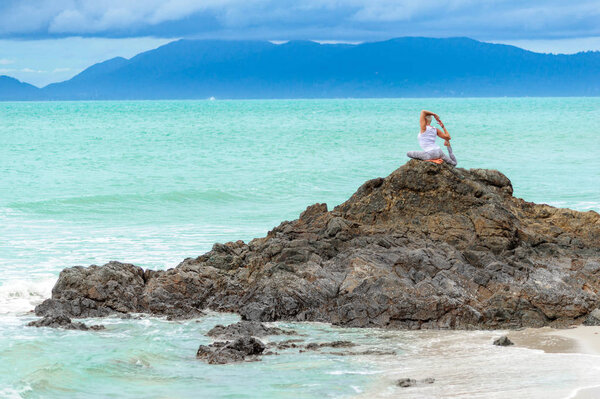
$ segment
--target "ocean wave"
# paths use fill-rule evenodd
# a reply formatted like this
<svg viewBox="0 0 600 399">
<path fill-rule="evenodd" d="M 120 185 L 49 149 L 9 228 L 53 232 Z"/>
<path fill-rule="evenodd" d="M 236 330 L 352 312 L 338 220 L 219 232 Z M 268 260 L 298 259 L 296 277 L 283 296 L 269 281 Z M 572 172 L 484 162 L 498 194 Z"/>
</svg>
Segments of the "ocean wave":
<svg viewBox="0 0 600 399">
<path fill-rule="evenodd" d="M 551 201 L 547 203 L 548 205 L 560 208 L 568 208 L 584 212 L 592 210 L 600 213 L 600 202 L 594 201 Z"/>
<path fill-rule="evenodd" d="M 51 291 L 57 278 L 46 278 L 38 280 L 10 280 L 4 281 L 0 288 L 0 314 L 21 313 L 28 312 L 34 309 L 35 306 L 51 296 Z"/>
<path fill-rule="evenodd" d="M 19 391 L 15 389 L 11 388 L 0 388 L 0 396 L 1 398 L 10 399 L 19 399 L 23 398 L 23 397 Z M 29 390 L 31 389 L 26 389 Z"/>
<path fill-rule="evenodd" d="M 46 214 L 62 214 L 84 209 L 88 211 L 92 206 L 96 212 L 103 209 L 120 211 L 126 208 L 137 208 L 147 205 L 155 209 L 156 204 L 207 203 L 231 203 L 247 199 L 246 196 L 218 190 L 185 190 L 159 193 L 139 194 L 114 194 L 82 196 L 33 201 L 22 201 L 9 203 L 5 212 L 9 214 L 13 211 L 30 212 Z"/>
</svg>

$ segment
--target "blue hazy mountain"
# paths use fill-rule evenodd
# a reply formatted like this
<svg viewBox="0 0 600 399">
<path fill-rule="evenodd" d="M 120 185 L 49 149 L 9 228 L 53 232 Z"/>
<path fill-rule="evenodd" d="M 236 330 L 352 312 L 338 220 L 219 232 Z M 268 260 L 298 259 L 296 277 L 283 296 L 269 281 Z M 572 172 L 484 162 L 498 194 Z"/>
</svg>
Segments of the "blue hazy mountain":
<svg viewBox="0 0 600 399">
<path fill-rule="evenodd" d="M 407 37 L 384 41 L 359 44 L 320 44 L 308 41 L 293 41 L 277 45 L 266 41 L 236 41 L 180 40 L 140 54 L 130 59 L 116 58 L 94 65 L 68 81 L 52 84 L 38 91 L 40 96 L 47 99 L 157 99 L 220 98 L 307 98 L 330 97 L 406 97 L 465 96 L 600 96 L 600 52 L 588 52 L 571 55 L 539 54 L 508 45 L 485 43 L 466 38 L 439 39 Z"/>
<path fill-rule="evenodd" d="M 13 100 L 34 100 L 39 99 L 43 96 L 41 90 L 34 86 L 20 81 L 14 78 L 3 75 L 0 78 L 0 101 Z"/>
</svg>

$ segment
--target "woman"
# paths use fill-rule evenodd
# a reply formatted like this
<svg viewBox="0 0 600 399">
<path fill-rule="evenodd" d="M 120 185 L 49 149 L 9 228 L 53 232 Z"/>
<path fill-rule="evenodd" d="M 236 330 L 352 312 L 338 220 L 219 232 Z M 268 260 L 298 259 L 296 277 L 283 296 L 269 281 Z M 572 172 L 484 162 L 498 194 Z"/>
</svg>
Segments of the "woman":
<svg viewBox="0 0 600 399">
<path fill-rule="evenodd" d="M 421 130 L 418 136 L 419 143 L 423 151 L 411 151 L 407 153 L 408 157 L 421 160 L 430 161 L 440 164 L 445 162 L 453 166 L 458 165 L 449 142 L 451 138 L 444 125 L 437 114 L 429 111 L 423 110 L 420 115 L 420 124 Z M 445 145 L 448 149 L 449 156 L 448 157 L 435 142 L 436 140 L 436 135 L 445 140 Z M 430 126 L 433 117 L 434 117 L 443 130 Z"/>
</svg>

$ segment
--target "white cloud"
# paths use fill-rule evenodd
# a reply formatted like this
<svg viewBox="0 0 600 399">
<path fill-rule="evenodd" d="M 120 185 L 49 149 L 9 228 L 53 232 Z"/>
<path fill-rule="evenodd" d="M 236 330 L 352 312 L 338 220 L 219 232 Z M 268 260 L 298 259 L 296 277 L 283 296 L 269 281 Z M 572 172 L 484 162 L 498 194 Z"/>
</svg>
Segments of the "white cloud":
<svg viewBox="0 0 600 399">
<path fill-rule="evenodd" d="M 0 61 L 0 65 L 7 65 L 14 64 L 15 61 L 11 59 L 1 58 Z"/>
<path fill-rule="evenodd" d="M 24 27 L 19 27 L 9 24 L 4 26 L 4 30 L 19 32 L 47 27 L 49 33 L 68 33 L 75 34 L 101 32 L 113 29 L 127 30 L 145 25 L 154 25 L 169 21 L 175 21 L 201 11 L 222 11 L 231 6 L 243 4 L 238 0 L 210 0 L 206 1 L 188 0 L 147 0 L 143 1 L 107 0 L 36 0 L 35 5 L 41 7 L 36 13 L 37 17 L 32 20 Z M 33 4 L 32 0 L 22 0 L 14 5 L 2 14 L 7 18 L 0 17 L 0 21 L 7 22 L 10 13 L 18 18 L 32 11 Z"/>
<path fill-rule="evenodd" d="M 600 36 L 596 37 L 578 38 L 565 39 L 543 40 L 520 40 L 496 41 L 495 43 L 509 44 L 535 52 L 561 54 L 572 54 L 585 51 L 600 51 Z"/>
<path fill-rule="evenodd" d="M 49 38 L 77 36 L 98 37 L 140 37 L 144 36 L 237 39 L 287 40 L 296 39 L 343 42 L 354 42 L 386 39 L 402 36 L 426 36 L 433 37 L 466 36 L 479 40 L 511 42 L 527 40 L 542 40 L 575 38 L 582 45 L 570 44 L 571 48 L 589 49 L 590 44 L 583 39 L 600 36 L 600 8 L 597 0 L 580 0 L 571 3 L 561 0 L 337 0 L 0 0 L 0 38 Z M 70 65 L 73 73 L 83 67 L 72 64 L 50 66 L 49 71 Z M 545 51 L 565 52 L 564 47 L 551 48 L 544 47 Z M 71 53 L 70 48 L 63 48 L 58 53 Z M 2 57 L 10 56 L 3 52 Z"/>
</svg>

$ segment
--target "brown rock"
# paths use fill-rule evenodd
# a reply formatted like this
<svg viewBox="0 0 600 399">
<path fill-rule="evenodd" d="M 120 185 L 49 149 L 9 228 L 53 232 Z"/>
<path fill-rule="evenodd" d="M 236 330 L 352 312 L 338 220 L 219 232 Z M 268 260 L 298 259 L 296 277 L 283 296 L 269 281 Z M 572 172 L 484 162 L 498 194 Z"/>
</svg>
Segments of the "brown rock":
<svg viewBox="0 0 600 399">
<path fill-rule="evenodd" d="M 261 321 L 288 320 L 329 322 L 345 326 L 401 328 L 509 328 L 579 323 L 599 305 L 600 271 L 600 216 L 595 212 L 581 212 L 530 203 L 513 197 L 511 182 L 501 172 L 481 169 L 468 170 L 412 160 L 386 177 L 368 181 L 347 201 L 330 211 L 322 204 L 310 205 L 297 221 L 285 221 L 266 235 L 247 244 L 240 241 L 215 245 L 211 251 L 195 259 L 186 259 L 174 269 L 150 272 L 130 265 L 113 262 L 101 267 L 64 269 L 54 289 L 52 298 L 35 309 L 41 315 L 60 310 L 71 316 L 102 316 L 110 313 L 143 312 L 155 314 L 192 314 L 206 308 L 239 313 L 244 320 Z"/>
</svg>

